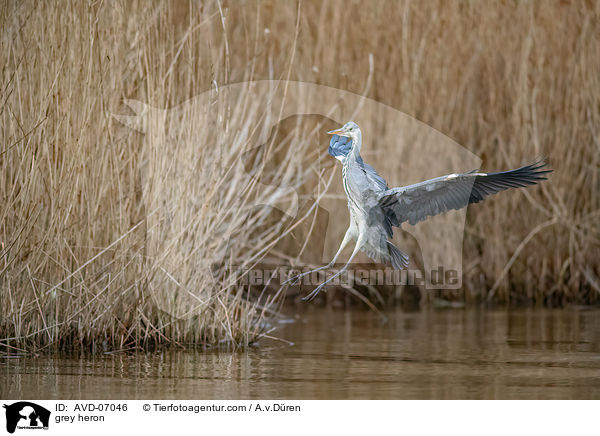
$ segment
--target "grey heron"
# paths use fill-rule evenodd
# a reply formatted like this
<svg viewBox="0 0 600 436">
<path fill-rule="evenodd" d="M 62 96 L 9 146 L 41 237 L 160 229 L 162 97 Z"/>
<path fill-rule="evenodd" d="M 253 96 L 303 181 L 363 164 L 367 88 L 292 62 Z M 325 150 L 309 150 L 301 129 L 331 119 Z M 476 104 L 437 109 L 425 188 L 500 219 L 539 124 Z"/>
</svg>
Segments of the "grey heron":
<svg viewBox="0 0 600 436">
<path fill-rule="evenodd" d="M 546 179 L 545 174 L 550 172 L 543 160 L 512 170 L 493 173 L 485 173 L 474 170 L 466 173 L 446 175 L 403 187 L 389 188 L 386 182 L 373 167 L 364 162 L 360 154 L 362 143 L 362 134 L 358 125 L 351 121 L 340 128 L 326 133 L 333 135 L 328 149 L 329 154 L 342 163 L 342 180 L 350 215 L 350 224 L 338 249 L 329 264 L 293 277 L 284 283 L 295 282 L 307 274 L 331 268 L 350 241 L 355 240 L 356 244 L 346 264 L 338 271 L 322 283 L 303 299 L 310 300 L 315 297 L 324 286 L 347 269 L 359 251 L 363 251 L 376 262 L 391 264 L 394 269 L 407 268 L 409 261 L 409 256 L 387 240 L 393 236 L 393 227 L 398 227 L 405 222 L 413 225 L 427 218 L 453 209 L 458 210 L 472 203 L 478 203 L 488 196 L 510 188 L 517 188 L 535 184 Z"/>
</svg>

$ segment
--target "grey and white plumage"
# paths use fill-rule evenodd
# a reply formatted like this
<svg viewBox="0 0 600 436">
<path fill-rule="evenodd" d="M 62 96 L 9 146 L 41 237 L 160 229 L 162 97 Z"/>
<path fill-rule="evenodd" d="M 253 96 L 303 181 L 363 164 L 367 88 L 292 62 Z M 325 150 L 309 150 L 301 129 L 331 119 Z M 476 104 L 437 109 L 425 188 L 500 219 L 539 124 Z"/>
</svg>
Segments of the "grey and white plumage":
<svg viewBox="0 0 600 436">
<path fill-rule="evenodd" d="M 546 179 L 545 175 L 551 171 L 542 160 L 514 170 L 494 173 L 483 173 L 476 170 L 462 174 L 451 174 L 407 186 L 390 189 L 385 181 L 374 168 L 364 162 L 360 155 L 362 143 L 362 134 L 357 124 L 351 121 L 341 128 L 327 133 L 334 135 L 329 144 L 329 154 L 342 163 L 342 182 L 348 201 L 348 207 L 350 214 L 350 223 L 339 249 L 329 264 L 297 276 L 287 281 L 293 281 L 313 272 L 332 267 L 343 250 L 352 238 L 357 242 L 347 263 L 335 274 L 312 291 L 305 299 L 313 299 L 325 285 L 346 270 L 358 252 L 362 250 L 372 259 L 377 262 L 390 264 L 397 269 L 408 267 L 409 257 L 387 239 L 393 237 L 393 227 L 398 227 L 405 222 L 413 225 L 429 217 L 454 209 L 460 209 L 471 203 L 478 203 L 488 196 L 507 189 L 532 185 Z"/>
</svg>

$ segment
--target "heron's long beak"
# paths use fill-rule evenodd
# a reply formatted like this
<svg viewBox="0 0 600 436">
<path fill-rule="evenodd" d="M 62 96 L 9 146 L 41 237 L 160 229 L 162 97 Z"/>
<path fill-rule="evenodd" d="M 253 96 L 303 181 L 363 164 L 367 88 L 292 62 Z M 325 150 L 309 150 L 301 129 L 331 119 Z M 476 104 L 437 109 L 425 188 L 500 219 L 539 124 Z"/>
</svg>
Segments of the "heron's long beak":
<svg viewBox="0 0 600 436">
<path fill-rule="evenodd" d="M 334 135 L 332 134 L 337 134 L 339 135 L 344 133 L 343 130 L 343 128 L 339 128 L 341 129 L 331 130 L 333 131 L 328 131 L 327 134 Z"/>
</svg>

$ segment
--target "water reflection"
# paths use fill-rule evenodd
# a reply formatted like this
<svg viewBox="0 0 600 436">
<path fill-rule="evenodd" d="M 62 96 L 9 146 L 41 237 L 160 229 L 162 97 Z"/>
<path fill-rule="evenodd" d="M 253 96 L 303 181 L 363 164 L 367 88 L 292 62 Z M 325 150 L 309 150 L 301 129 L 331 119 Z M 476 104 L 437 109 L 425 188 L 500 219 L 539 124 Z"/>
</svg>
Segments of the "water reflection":
<svg viewBox="0 0 600 436">
<path fill-rule="evenodd" d="M 296 343 L 293 347 L 281 342 L 265 341 L 258 348 L 239 353 L 211 352 L 171 352 L 129 355 L 124 354 L 74 359 L 66 357 L 27 359 L 7 359 L 0 361 L 0 398 L 73 399 L 248 399 L 261 398 L 308 399 L 503 398 L 600 398 L 600 310 L 521 310 L 499 311 L 469 310 L 432 310 L 408 313 L 400 311 L 389 313 L 386 324 L 374 312 L 313 309 L 300 314 L 296 323 L 281 325 L 277 336 Z"/>
</svg>

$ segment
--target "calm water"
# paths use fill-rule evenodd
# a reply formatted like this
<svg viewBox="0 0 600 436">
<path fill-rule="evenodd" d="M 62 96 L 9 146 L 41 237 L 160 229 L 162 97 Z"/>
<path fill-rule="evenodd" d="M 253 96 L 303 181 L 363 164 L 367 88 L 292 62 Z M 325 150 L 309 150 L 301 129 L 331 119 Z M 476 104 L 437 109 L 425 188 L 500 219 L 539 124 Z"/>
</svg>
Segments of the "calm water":
<svg viewBox="0 0 600 436">
<path fill-rule="evenodd" d="M 295 399 L 526 398 L 557 398 L 600 399 L 600 310 L 526 310 L 494 311 L 449 309 L 406 313 L 401 311 L 389 313 L 387 323 L 372 312 L 313 309 L 301 314 L 295 323 L 282 323 L 275 336 L 294 342 L 293 346 L 280 342 L 264 340 L 258 348 L 241 353 L 187 352 L 100 356 L 84 359 L 61 358 L 7 359 L 0 360 L 0 399 L 269 399 Z"/>
</svg>

